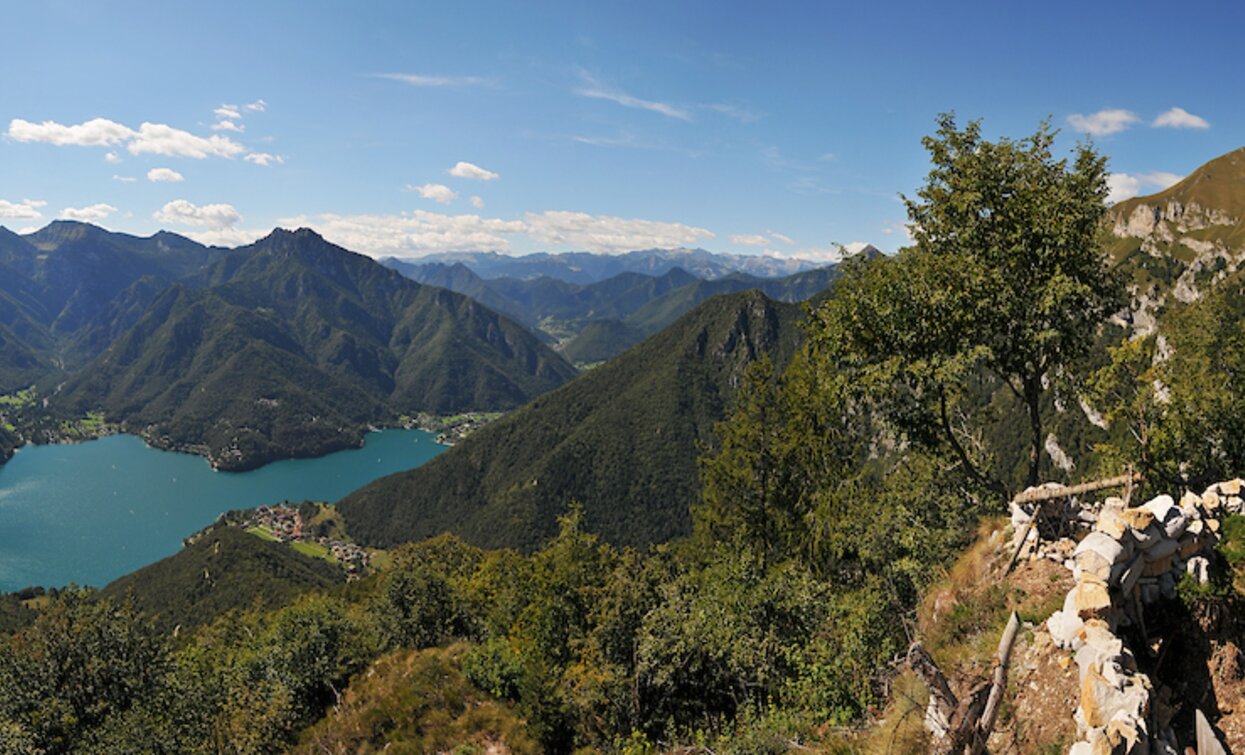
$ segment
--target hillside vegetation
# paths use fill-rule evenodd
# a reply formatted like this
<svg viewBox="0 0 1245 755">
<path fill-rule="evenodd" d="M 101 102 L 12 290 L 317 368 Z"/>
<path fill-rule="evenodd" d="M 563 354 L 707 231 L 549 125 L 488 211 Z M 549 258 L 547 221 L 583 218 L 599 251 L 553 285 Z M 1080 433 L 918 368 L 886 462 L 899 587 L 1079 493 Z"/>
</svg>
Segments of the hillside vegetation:
<svg viewBox="0 0 1245 755">
<path fill-rule="evenodd" d="M 719 295 L 757 288 L 774 300 L 791 303 L 805 301 L 827 290 L 838 274 L 835 266 L 806 270 L 778 278 L 764 278 L 737 271 L 702 278 L 675 266 L 658 275 L 631 271 L 583 284 L 545 275 L 529 278 L 505 277 L 485 278 L 460 261 L 450 265 L 438 262 L 418 263 L 387 259 L 386 264 L 417 281 L 444 287 L 468 295 L 528 325 L 551 341 L 558 341 L 561 352 L 575 364 L 592 364 L 609 359 L 669 325 L 707 299 Z"/>
<path fill-rule="evenodd" d="M 369 544 L 390 545 L 452 531 L 481 546 L 532 548 L 555 532 L 555 519 L 571 500 L 585 503 L 584 526 L 614 543 L 639 545 L 663 541 L 689 531 L 688 507 L 698 494 L 696 459 L 700 448 L 711 443 L 713 423 L 723 418 L 748 365 L 765 357 L 784 365 L 794 351 L 799 337 L 799 307 L 773 302 L 757 291 L 715 298 L 650 340 L 481 430 L 425 466 L 376 481 L 342 500 L 338 506 L 352 535 Z"/>
<path fill-rule="evenodd" d="M 173 555 L 114 581 L 100 591 L 101 597 L 119 602 L 132 601 L 133 606 L 148 615 L 157 629 L 170 632 L 179 627 L 184 631 L 212 621 L 228 612 L 276 608 L 289 603 L 298 595 L 311 591 L 324 591 L 344 581 L 344 574 L 339 567 L 322 559 L 308 557 L 285 545 L 250 535 L 238 527 L 222 526 L 210 528 L 189 545 Z"/>
</svg>

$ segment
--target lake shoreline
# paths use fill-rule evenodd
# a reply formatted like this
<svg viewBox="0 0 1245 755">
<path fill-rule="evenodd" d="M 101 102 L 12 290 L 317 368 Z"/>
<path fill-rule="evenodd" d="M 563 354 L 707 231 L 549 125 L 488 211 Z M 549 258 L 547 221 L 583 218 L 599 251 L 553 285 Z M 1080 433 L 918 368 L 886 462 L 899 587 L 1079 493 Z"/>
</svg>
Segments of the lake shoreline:
<svg viewBox="0 0 1245 755">
<path fill-rule="evenodd" d="M 447 450 L 429 431 L 390 428 L 367 434 L 363 446 L 316 458 L 280 460 L 251 471 L 222 474 L 189 454 L 152 447 L 139 435 L 121 433 L 97 439 L 97 443 L 31 444 L 0 470 L 0 515 L 6 525 L 0 529 L 0 593 L 37 585 L 101 585 L 179 551 L 186 536 L 210 525 L 224 512 L 287 501 L 334 501 L 383 476 L 420 466 Z"/>
</svg>

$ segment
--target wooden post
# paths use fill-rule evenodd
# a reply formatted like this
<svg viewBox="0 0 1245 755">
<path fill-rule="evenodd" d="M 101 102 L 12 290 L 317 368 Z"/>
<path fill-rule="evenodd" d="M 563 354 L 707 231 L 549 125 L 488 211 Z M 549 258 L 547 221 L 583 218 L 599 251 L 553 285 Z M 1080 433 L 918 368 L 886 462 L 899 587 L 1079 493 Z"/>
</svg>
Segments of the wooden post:
<svg viewBox="0 0 1245 755">
<path fill-rule="evenodd" d="M 984 751 L 991 733 L 1007 686 L 1010 657 L 1020 623 L 1018 614 L 1013 610 L 1001 639 L 996 656 L 990 692 L 971 749 L 972 755 L 977 755 Z"/>
<path fill-rule="evenodd" d="M 966 752 L 975 755 L 983 752 L 993 729 L 1007 685 L 1010 656 L 1020 625 L 1018 614 L 1013 612 L 1000 640 L 991 680 L 975 684 L 958 699 L 951 689 L 945 676 L 919 642 L 913 644 L 908 653 L 909 665 L 926 685 L 930 693 L 930 702 L 927 709 L 925 723 L 933 738 L 933 751 L 937 755 L 959 755 Z"/>
<path fill-rule="evenodd" d="M 1020 493 L 1012 501 L 1013 505 L 1034 502 L 1038 503 L 1030 519 L 1026 524 L 1020 539 L 1007 566 L 1005 573 L 1010 573 L 1015 566 L 1026 543 L 1031 529 L 1035 526 L 1042 513 L 1046 502 L 1053 499 L 1069 497 L 1110 488 L 1126 486 L 1127 495 L 1131 496 L 1132 483 L 1141 479 L 1141 475 L 1131 471 L 1124 475 L 1070 486 L 1062 486 L 1055 488 L 1035 488 Z"/>
</svg>

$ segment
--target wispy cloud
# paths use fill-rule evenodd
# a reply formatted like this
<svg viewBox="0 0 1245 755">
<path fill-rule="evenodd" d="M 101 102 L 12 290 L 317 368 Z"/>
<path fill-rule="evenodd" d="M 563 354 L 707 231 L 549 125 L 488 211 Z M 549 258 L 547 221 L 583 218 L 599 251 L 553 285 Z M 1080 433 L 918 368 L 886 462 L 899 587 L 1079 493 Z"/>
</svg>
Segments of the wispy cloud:
<svg viewBox="0 0 1245 755">
<path fill-rule="evenodd" d="M 456 87 L 489 86 L 495 83 L 492 79 L 477 76 L 463 75 L 446 75 L 403 73 L 371 73 L 369 77 L 395 81 L 418 87 Z"/>
<path fill-rule="evenodd" d="M 1104 136 L 1124 131 L 1129 128 L 1140 120 L 1134 112 L 1123 109 L 1105 109 L 1088 115 L 1077 113 L 1072 114 L 1067 117 L 1068 124 L 1076 131 L 1094 136 Z"/>
<path fill-rule="evenodd" d="M 757 234 L 733 234 L 729 236 L 729 241 L 734 244 L 741 245 L 763 247 L 771 245 L 771 240 L 765 236 Z"/>
<path fill-rule="evenodd" d="M 1192 114 L 1180 107 L 1174 107 L 1161 114 L 1153 121 L 1152 126 L 1158 128 L 1208 129 L 1210 125 L 1208 121 L 1199 116 Z"/>
<path fill-rule="evenodd" d="M 658 113 L 671 118 L 687 121 L 693 120 L 690 114 L 685 108 L 669 103 L 659 101 L 643 99 L 603 84 L 594 77 L 582 71 L 580 75 L 584 85 L 575 90 L 575 94 L 583 97 L 607 100 L 625 107 L 641 109 Z"/>
<path fill-rule="evenodd" d="M 701 105 L 702 108 L 727 116 L 745 124 L 753 123 L 760 120 L 764 117 L 764 113 L 759 113 L 743 107 L 730 104 L 717 103 Z"/>
</svg>

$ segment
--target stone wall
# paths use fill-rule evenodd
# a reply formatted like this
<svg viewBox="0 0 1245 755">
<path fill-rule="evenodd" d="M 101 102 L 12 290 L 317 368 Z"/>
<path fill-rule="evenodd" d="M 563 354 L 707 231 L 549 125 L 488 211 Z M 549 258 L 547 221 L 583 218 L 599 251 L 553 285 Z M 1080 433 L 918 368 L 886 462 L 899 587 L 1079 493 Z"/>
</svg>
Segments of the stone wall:
<svg viewBox="0 0 1245 755">
<path fill-rule="evenodd" d="M 1218 538 L 1222 517 L 1242 512 L 1245 483 L 1240 479 L 1215 484 L 1199 495 L 1187 491 L 1178 503 L 1169 495 L 1161 495 L 1138 507 L 1127 507 L 1123 498 L 1109 498 L 1097 505 L 1084 505 L 1072 500 L 1053 500 L 1044 504 L 1012 505 L 1012 521 L 1018 534 L 1041 507 L 1042 521 L 1028 531 L 1034 542 L 1027 544 L 1033 558 L 1048 558 L 1061 563 L 1072 572 L 1076 583 L 1062 606 L 1047 619 L 1046 628 L 1055 644 L 1074 653 L 1080 680 L 1080 696 L 1075 718 L 1080 739 L 1070 750 L 1071 755 L 1134 754 L 1177 754 L 1177 744 L 1162 706 L 1156 706 L 1152 681 L 1138 669 L 1135 657 L 1116 631 L 1133 625 L 1144 630 L 1145 607 L 1176 595 L 1176 584 L 1187 574 L 1204 583 L 1209 578 L 1210 556 Z M 1044 528 L 1053 539 L 1038 538 Z"/>
</svg>

